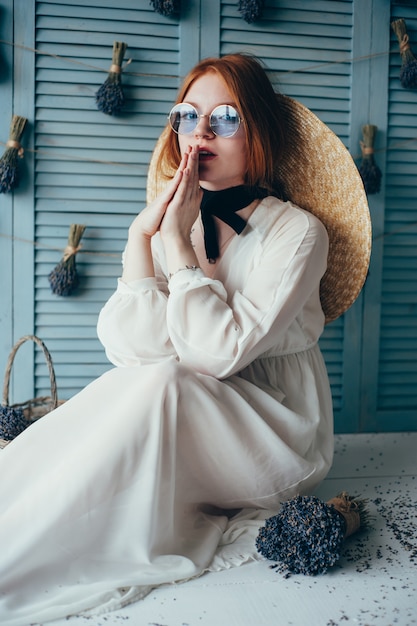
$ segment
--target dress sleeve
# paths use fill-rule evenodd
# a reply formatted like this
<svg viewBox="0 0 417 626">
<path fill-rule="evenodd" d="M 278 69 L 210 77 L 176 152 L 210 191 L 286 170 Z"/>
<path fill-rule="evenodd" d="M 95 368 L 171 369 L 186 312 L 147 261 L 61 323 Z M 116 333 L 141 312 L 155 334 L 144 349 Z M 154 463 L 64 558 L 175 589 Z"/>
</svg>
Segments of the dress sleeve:
<svg viewBox="0 0 417 626">
<path fill-rule="evenodd" d="M 99 339 L 105 348 L 107 358 L 116 366 L 133 366 L 154 363 L 172 356 L 177 356 L 169 336 L 166 320 L 167 299 L 168 295 L 166 284 L 157 274 L 157 278 L 147 278 L 126 283 L 119 278 L 116 290 L 104 306 L 100 312 L 97 325 L 97 332 Z"/>
<path fill-rule="evenodd" d="M 261 250 L 248 273 L 244 288 L 229 296 L 221 282 L 207 278 L 200 270 L 179 272 L 170 281 L 170 294 L 167 306 L 167 325 L 170 338 L 181 361 L 199 371 L 221 379 L 236 373 L 266 351 L 285 342 L 284 337 L 289 327 L 300 314 L 310 299 L 318 298 L 320 281 L 326 269 L 328 246 L 327 232 L 321 222 L 305 212 L 297 211 L 294 218 L 282 224 L 262 243 Z M 324 316 L 318 307 L 320 314 L 319 324 L 322 328 Z"/>
</svg>

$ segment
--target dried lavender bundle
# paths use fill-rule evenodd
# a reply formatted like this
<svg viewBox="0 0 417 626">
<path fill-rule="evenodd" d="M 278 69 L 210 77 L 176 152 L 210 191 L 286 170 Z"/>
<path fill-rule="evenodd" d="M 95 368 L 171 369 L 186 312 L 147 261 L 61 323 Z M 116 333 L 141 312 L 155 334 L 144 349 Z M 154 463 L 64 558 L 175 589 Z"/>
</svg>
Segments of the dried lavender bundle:
<svg viewBox="0 0 417 626">
<path fill-rule="evenodd" d="M 71 224 L 68 240 L 68 245 L 65 250 L 63 258 L 54 269 L 49 273 L 48 279 L 53 293 L 60 296 L 69 296 L 75 290 L 79 283 L 79 279 L 76 264 L 76 255 L 80 248 L 80 241 L 86 227 L 85 225 Z"/>
<path fill-rule="evenodd" d="M 112 62 L 107 79 L 101 86 L 96 93 L 96 102 L 98 109 L 106 114 L 113 115 L 120 113 L 125 101 L 121 78 L 124 55 L 127 47 L 126 43 L 114 41 L 113 50 Z"/>
<path fill-rule="evenodd" d="M 409 88 L 417 87 L 417 61 L 410 47 L 409 41 L 409 37 L 407 33 L 405 19 L 399 19 L 391 23 L 392 28 L 397 36 L 400 47 L 400 52 L 402 60 L 402 65 L 400 71 L 400 80 L 402 87 Z"/>
<path fill-rule="evenodd" d="M 0 159 L 0 193 L 6 193 L 11 191 L 18 186 L 19 178 L 19 174 L 18 157 L 23 158 L 23 149 L 20 142 L 22 136 L 27 122 L 26 118 L 20 116 L 14 115 L 12 119 L 10 130 L 10 137 L 6 144 L 6 149 L 3 155 Z"/>
<path fill-rule="evenodd" d="M 11 441 L 27 428 L 30 423 L 24 416 L 23 409 L 15 407 L 0 405 L 0 439 Z"/>
<path fill-rule="evenodd" d="M 266 520 L 265 524 L 259 531 L 256 541 L 257 550 L 263 556 L 280 564 L 282 570 L 291 573 L 308 575 L 312 576 L 324 573 L 339 560 L 344 539 L 358 530 L 364 525 L 366 516 L 364 508 L 364 501 L 352 499 L 347 493 L 343 493 L 326 503 L 314 496 L 297 496 L 283 503 L 280 513 Z"/>
<path fill-rule="evenodd" d="M 180 0 L 151 0 L 151 3 L 155 11 L 160 14 L 168 17 L 180 13 Z"/>
<path fill-rule="evenodd" d="M 253 23 L 261 17 L 264 4 L 264 0 L 239 0 L 239 4 L 238 9 L 242 16 L 244 20 L 248 23 Z"/>
<path fill-rule="evenodd" d="M 363 139 L 360 143 L 362 155 L 362 161 L 358 169 L 364 184 L 365 191 L 368 195 L 377 193 L 380 191 L 382 175 L 381 171 L 374 159 L 374 142 L 377 131 L 377 127 L 373 125 L 365 125 L 362 127 Z"/>
</svg>

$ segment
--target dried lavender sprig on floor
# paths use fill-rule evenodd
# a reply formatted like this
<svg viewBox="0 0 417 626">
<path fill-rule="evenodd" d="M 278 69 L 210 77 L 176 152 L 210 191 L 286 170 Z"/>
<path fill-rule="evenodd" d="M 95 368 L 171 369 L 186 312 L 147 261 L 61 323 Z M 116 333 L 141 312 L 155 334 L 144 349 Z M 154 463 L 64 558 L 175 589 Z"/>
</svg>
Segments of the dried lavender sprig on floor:
<svg viewBox="0 0 417 626">
<path fill-rule="evenodd" d="M 3 155 L 0 159 L 0 193 L 6 193 L 11 191 L 18 186 L 19 178 L 19 174 L 18 157 L 23 158 L 23 149 L 20 143 L 27 121 L 24 117 L 14 115 L 12 119 L 10 130 L 10 137 L 6 144 L 6 149 Z"/>
<path fill-rule="evenodd" d="M 126 43 L 114 41 L 113 50 L 112 62 L 107 79 L 101 86 L 96 93 L 96 103 L 99 110 L 109 115 L 120 113 L 125 101 L 121 79 L 123 58 L 127 47 Z"/>
<path fill-rule="evenodd" d="M 53 293 L 60 296 L 69 296 L 75 289 L 78 286 L 79 280 L 76 264 L 76 255 L 80 248 L 80 241 L 86 227 L 85 225 L 71 224 L 68 240 L 68 245 L 64 252 L 63 258 L 54 269 L 49 273 L 48 279 Z"/>
<path fill-rule="evenodd" d="M 283 503 L 280 511 L 277 515 L 267 519 L 264 526 L 259 531 L 256 543 L 257 550 L 266 558 L 280 563 L 282 568 L 288 572 L 297 574 L 314 575 L 323 574 L 339 560 L 344 539 L 358 530 L 364 525 L 366 520 L 365 501 L 352 498 L 345 492 L 326 503 L 314 496 L 297 496 Z"/>
</svg>

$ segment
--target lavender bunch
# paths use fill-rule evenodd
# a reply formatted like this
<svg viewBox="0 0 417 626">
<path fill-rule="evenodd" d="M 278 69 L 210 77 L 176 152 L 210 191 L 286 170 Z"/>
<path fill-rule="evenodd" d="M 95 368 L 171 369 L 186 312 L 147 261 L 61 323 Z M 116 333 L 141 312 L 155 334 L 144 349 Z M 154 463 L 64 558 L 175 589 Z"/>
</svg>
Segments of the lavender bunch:
<svg viewBox="0 0 417 626">
<path fill-rule="evenodd" d="M 62 260 L 58 264 L 50 273 L 48 277 L 49 282 L 52 292 L 59 296 L 69 296 L 75 290 L 79 283 L 79 279 L 76 264 L 76 255 L 80 248 L 80 241 L 86 227 L 83 225 L 71 224 L 68 240 L 68 245 L 65 250 Z"/>
<path fill-rule="evenodd" d="M 10 130 L 10 137 L 6 144 L 6 149 L 3 155 L 0 159 L 0 193 L 6 193 L 11 191 L 18 186 L 19 176 L 18 157 L 23 158 L 23 149 L 20 142 L 22 136 L 27 122 L 26 118 L 20 116 L 14 115 L 12 119 Z"/>
<path fill-rule="evenodd" d="M 180 9 L 180 0 L 151 0 L 151 3 L 155 11 L 160 14 L 168 17 L 179 13 Z"/>
<path fill-rule="evenodd" d="M 16 437 L 28 427 L 30 423 L 25 417 L 22 409 L 14 407 L 0 405 L 0 439 L 8 441 L 12 440 Z"/>
<path fill-rule="evenodd" d="M 324 573 L 339 560 L 344 539 L 358 530 L 365 522 L 364 501 L 352 499 L 347 493 L 343 493 L 326 503 L 314 496 L 297 496 L 283 503 L 281 510 L 277 515 L 267 519 L 264 526 L 259 531 L 256 543 L 257 551 L 268 559 L 276 561 L 280 564 L 282 571 L 313 576 Z"/>
<path fill-rule="evenodd" d="M 115 41 L 113 45 L 113 51 L 112 62 L 107 79 L 101 86 L 96 93 L 96 102 L 98 109 L 106 114 L 112 115 L 120 113 L 125 101 L 121 78 L 122 70 L 122 64 L 127 45 L 126 43 L 119 42 Z"/>
<path fill-rule="evenodd" d="M 242 16 L 244 20 L 248 23 L 253 23 L 261 17 L 262 11 L 264 4 L 264 0 L 239 0 L 239 4 L 238 9 Z"/>
<path fill-rule="evenodd" d="M 374 142 L 377 130 L 377 127 L 373 125 L 365 125 L 362 127 L 363 139 L 360 143 L 362 155 L 362 161 L 358 169 L 364 184 L 365 191 L 368 195 L 378 193 L 380 190 L 382 175 L 381 171 L 374 159 Z"/>
<path fill-rule="evenodd" d="M 417 87 L 417 61 L 413 53 L 410 48 L 409 39 L 406 28 L 405 19 L 399 19 L 391 23 L 392 28 L 397 36 L 400 46 L 400 52 L 402 60 L 402 65 L 400 71 L 400 79 L 401 85 L 405 88 L 410 88 Z"/>
</svg>

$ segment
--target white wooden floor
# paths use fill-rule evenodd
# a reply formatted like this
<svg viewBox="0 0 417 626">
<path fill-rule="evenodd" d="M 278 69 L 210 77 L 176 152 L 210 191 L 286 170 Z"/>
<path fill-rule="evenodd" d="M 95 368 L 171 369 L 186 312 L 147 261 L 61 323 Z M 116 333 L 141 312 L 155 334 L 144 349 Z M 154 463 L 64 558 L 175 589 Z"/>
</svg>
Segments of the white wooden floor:
<svg viewBox="0 0 417 626">
<path fill-rule="evenodd" d="M 416 469 L 417 433 L 337 436 L 335 462 L 329 476 L 315 495 L 326 500 L 343 490 L 368 499 L 370 512 L 374 518 L 372 528 L 361 536 L 355 536 L 346 542 L 344 555 L 331 572 L 318 577 L 292 576 L 287 579 L 272 569 L 267 561 L 252 562 L 238 568 L 207 574 L 186 583 L 159 588 L 144 599 L 119 611 L 96 617 L 78 617 L 52 622 L 53 626 L 105 626 L 126 624 L 136 626 L 411 626 L 417 623 L 417 486 Z"/>
</svg>

